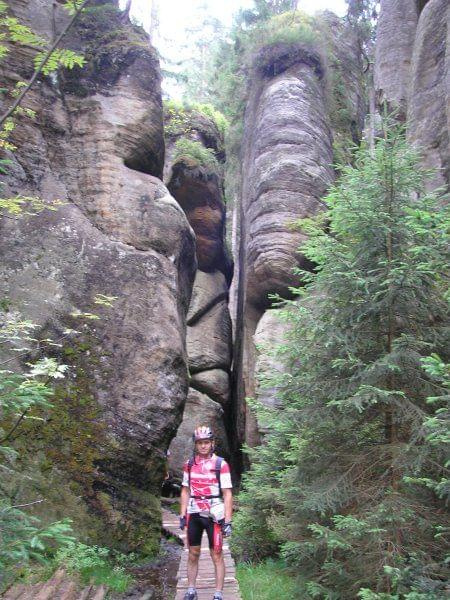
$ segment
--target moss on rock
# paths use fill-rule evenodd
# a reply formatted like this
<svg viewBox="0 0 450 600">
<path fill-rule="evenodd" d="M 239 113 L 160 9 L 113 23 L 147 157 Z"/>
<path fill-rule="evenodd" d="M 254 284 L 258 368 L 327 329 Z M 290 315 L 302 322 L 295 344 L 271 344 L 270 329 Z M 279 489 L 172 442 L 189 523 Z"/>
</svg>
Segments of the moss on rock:
<svg viewBox="0 0 450 600">
<path fill-rule="evenodd" d="M 25 498 L 37 494 L 46 499 L 33 512 L 46 523 L 65 517 L 72 518 L 75 535 L 83 541 L 119 549 L 124 552 L 134 551 L 151 556 L 158 552 L 161 524 L 159 490 L 153 489 L 147 491 L 133 485 L 133 475 L 124 476 L 122 489 L 112 483 L 107 467 L 119 456 L 128 452 L 128 448 L 109 428 L 104 408 L 100 406 L 93 392 L 95 380 L 108 377 L 108 372 L 99 368 L 101 362 L 95 351 L 95 340 L 86 337 L 62 348 L 63 361 L 72 364 L 68 378 L 55 386 L 51 409 L 43 413 L 31 414 L 15 443 L 20 456 L 20 468 L 26 479 L 19 495 Z M 149 473 L 153 480 L 159 471 L 162 479 L 163 461 L 158 456 L 148 460 Z M 97 373 L 94 380 L 93 369 Z"/>
</svg>

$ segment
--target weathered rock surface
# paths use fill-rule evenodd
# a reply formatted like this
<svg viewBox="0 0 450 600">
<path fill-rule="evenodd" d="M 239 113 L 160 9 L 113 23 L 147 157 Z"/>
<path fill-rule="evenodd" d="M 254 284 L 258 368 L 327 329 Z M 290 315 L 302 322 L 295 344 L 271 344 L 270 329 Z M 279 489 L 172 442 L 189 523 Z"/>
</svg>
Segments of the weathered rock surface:
<svg viewBox="0 0 450 600">
<path fill-rule="evenodd" d="M 185 321 L 196 265 L 194 236 L 185 214 L 156 176 L 162 172 L 162 118 L 159 69 L 156 54 L 141 37 L 139 43 L 123 41 L 103 46 L 102 62 L 116 66 L 96 80 L 97 65 L 88 64 L 87 70 L 92 86 L 84 86 L 80 93 L 64 80 L 59 86 L 48 79 L 40 81 L 28 96 L 27 106 L 36 110 L 36 121 L 21 121 L 11 139 L 17 146 L 6 193 L 62 200 L 67 204 L 56 211 L 15 220 L 2 219 L 0 282 L 2 294 L 10 299 L 10 310 L 16 310 L 39 325 L 43 336 L 62 340 L 61 358 L 73 366 L 67 381 L 58 388 L 58 400 L 52 422 L 45 430 L 47 445 L 40 448 L 66 476 L 100 523 L 92 538 L 103 544 L 117 545 L 127 550 L 155 551 L 159 536 L 159 490 L 164 475 L 165 451 L 180 421 L 188 388 Z M 102 35 L 96 40 L 80 26 L 71 36 L 76 48 L 102 44 Z M 15 80 L 14 66 L 21 60 L 17 55 L 4 67 L 2 80 L 8 85 Z M 117 298 L 109 310 L 93 304 L 97 293 Z M 33 23 L 35 3 L 11 2 L 12 11 L 17 5 Z M 99 314 L 101 320 L 85 321 L 70 316 L 75 311 Z M 117 10 L 109 3 L 106 10 L 120 19 Z M 113 31 L 119 22 L 111 18 L 106 25 Z M 126 31 L 133 32 L 127 24 L 120 23 L 122 34 Z M 90 15 L 99 15 L 103 9 L 97 5 Z M 69 327 L 80 332 L 69 335 L 63 332 Z"/>
<path fill-rule="evenodd" d="M 212 400 L 207 396 L 194 389 L 190 388 L 187 401 L 184 409 L 183 420 L 176 437 L 172 442 L 170 446 L 169 469 L 177 478 L 181 478 L 182 474 L 182 467 L 185 461 L 192 455 L 193 449 L 192 435 L 195 428 L 199 425 L 205 423 L 211 426 L 216 436 L 216 453 L 229 459 L 229 447 L 223 421 L 224 412 L 220 405 Z"/>
<path fill-rule="evenodd" d="M 386 100 L 390 108 L 400 109 L 400 116 L 406 119 L 408 127 L 408 137 L 422 151 L 424 165 L 439 170 L 429 183 L 430 188 L 450 184 L 450 168 L 449 135 L 450 123 L 449 108 L 449 30 L 450 6 L 446 0 L 430 0 L 418 3 L 414 0 L 382 0 L 380 17 L 377 30 L 377 47 L 375 69 L 375 83 L 380 101 Z"/>
<path fill-rule="evenodd" d="M 192 326 L 188 327 L 187 334 L 187 349 L 189 360 L 189 368 L 192 373 L 212 369 L 218 369 L 229 370 L 231 361 L 231 322 L 226 301 L 222 301 L 217 304 Z"/>
<path fill-rule="evenodd" d="M 418 18 L 416 0 L 382 0 L 380 13 L 377 24 L 377 33 L 374 81 L 380 104 L 386 101 L 390 109 L 397 108 L 406 116 L 406 103 L 410 81 L 410 66 Z"/>
<path fill-rule="evenodd" d="M 254 337 L 254 341 L 257 351 L 257 355 L 255 363 L 256 387 L 256 397 L 261 403 L 269 408 L 275 408 L 280 405 L 280 401 L 277 397 L 277 388 L 272 386 L 267 386 L 267 380 L 275 373 L 283 373 L 285 368 L 279 355 L 276 354 L 277 347 L 285 341 L 285 334 L 288 327 L 286 322 L 280 319 L 279 310 L 273 309 L 265 312 L 257 326 Z M 262 431 L 261 426 L 258 430 Z"/>
<path fill-rule="evenodd" d="M 408 99 L 408 107 L 409 139 L 422 150 L 425 165 L 439 170 L 430 183 L 430 187 L 450 185 L 450 148 L 449 144 L 450 130 L 450 4 L 445 0 L 429 0 L 421 12 L 416 33 L 411 65 L 411 80 Z"/>
<path fill-rule="evenodd" d="M 244 398 L 256 396 L 256 368 L 257 352 L 253 338 L 258 322 L 271 303 L 269 293 L 289 297 L 289 286 L 298 285 L 298 276 L 294 274 L 294 267 L 310 268 L 311 264 L 297 251 L 306 236 L 291 226 L 296 220 L 316 214 L 324 208 L 321 199 L 334 177 L 333 167 L 332 133 L 326 98 L 325 70 L 319 55 L 314 49 L 300 45 L 279 43 L 262 49 L 254 61 L 244 124 L 242 174 L 239 223 L 240 231 L 239 266 L 239 282 L 235 279 L 233 285 L 239 285 L 236 318 L 237 337 L 233 361 L 235 389 L 238 405 L 234 417 L 234 427 L 239 437 L 251 445 L 257 444 L 260 439 L 257 420 L 246 406 Z"/>
<path fill-rule="evenodd" d="M 262 307 L 270 305 L 267 294 L 272 293 L 288 294 L 288 286 L 296 284 L 298 278 L 292 273 L 295 266 L 309 266 L 296 251 L 305 238 L 301 233 L 292 229 L 292 223 L 300 218 L 313 215 L 322 209 L 321 197 L 333 179 L 331 133 L 327 122 L 323 88 L 317 75 L 314 57 L 308 56 L 308 61 L 300 61 L 273 78 L 262 78 L 255 83 L 246 112 L 246 147 L 243 165 L 244 181 L 242 196 L 242 206 L 246 235 L 246 293 L 247 301 Z"/>
<path fill-rule="evenodd" d="M 216 304 L 221 301 L 227 299 L 228 293 L 228 288 L 225 277 L 221 271 L 216 271 L 209 273 L 199 270 L 197 270 L 187 317 L 187 324 L 192 325 L 197 321 Z"/>
<path fill-rule="evenodd" d="M 182 424 L 172 444 L 172 448 L 178 448 L 177 457 L 186 443 L 186 432 L 190 438 L 195 423 L 209 423 L 212 418 L 226 440 L 225 421 L 229 420 L 230 404 L 230 370 L 232 345 L 231 321 L 228 306 L 228 289 L 232 269 L 225 243 L 225 206 L 223 198 L 223 179 L 219 163 L 224 160 L 223 138 L 215 121 L 198 110 L 169 106 L 165 115 L 167 149 L 164 179 L 169 189 L 185 212 L 196 236 L 196 252 L 198 267 L 187 317 L 187 345 L 191 388 L 195 388 L 206 401 L 194 403 L 185 413 Z M 224 411 L 211 413 L 211 406 L 222 406 Z M 172 457 L 171 464 L 176 465 L 177 460 Z"/>
<path fill-rule="evenodd" d="M 195 374 L 191 377 L 190 386 L 204 393 L 227 409 L 230 398 L 230 378 L 228 372 L 220 369 L 210 369 Z"/>
<path fill-rule="evenodd" d="M 222 193 L 218 176 L 201 166 L 191 163 L 186 158 L 176 163 L 173 167 L 170 180 L 167 185 L 169 190 L 183 209 L 196 235 L 196 246 L 198 265 L 201 270 L 210 271 L 219 269 L 229 271 L 229 262 L 225 256 L 224 245 L 225 209 L 222 198 Z"/>
</svg>

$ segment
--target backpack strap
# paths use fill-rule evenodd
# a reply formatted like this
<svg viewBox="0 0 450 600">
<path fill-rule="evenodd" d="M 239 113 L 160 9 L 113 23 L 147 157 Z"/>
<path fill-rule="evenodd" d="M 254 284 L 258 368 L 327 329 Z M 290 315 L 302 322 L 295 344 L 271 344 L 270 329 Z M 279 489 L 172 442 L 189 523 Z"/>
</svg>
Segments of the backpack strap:
<svg viewBox="0 0 450 600">
<path fill-rule="evenodd" d="M 219 493 L 219 497 L 222 497 L 221 479 L 220 477 L 221 467 L 223 462 L 223 458 L 221 457 L 217 457 L 216 462 L 215 468 L 216 478 L 218 482 Z"/>
<path fill-rule="evenodd" d="M 195 457 L 192 456 L 188 461 L 187 468 L 188 466 L 188 478 L 189 492 L 191 489 L 191 470 L 193 466 L 195 461 Z"/>
</svg>

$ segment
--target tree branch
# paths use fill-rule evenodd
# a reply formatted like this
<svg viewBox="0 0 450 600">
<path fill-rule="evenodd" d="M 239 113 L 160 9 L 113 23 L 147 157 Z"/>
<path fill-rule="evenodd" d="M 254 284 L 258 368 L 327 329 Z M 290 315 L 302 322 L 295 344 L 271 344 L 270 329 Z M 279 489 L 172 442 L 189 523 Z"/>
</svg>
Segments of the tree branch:
<svg viewBox="0 0 450 600">
<path fill-rule="evenodd" d="M 42 500 L 37 500 L 29 503 L 16 505 L 8 507 L 9 508 L 17 509 L 18 508 L 23 508 L 38 504 L 43 502 L 44 500 L 40 499 Z"/>
<path fill-rule="evenodd" d="M 0 440 L 0 444 L 2 444 L 10 439 L 10 438 L 14 432 L 19 426 L 23 420 L 30 409 L 30 407 L 28 407 L 28 408 L 24 410 L 14 425 L 6 435 Z"/>
<path fill-rule="evenodd" d="M 27 93 L 28 93 L 40 74 L 56 48 L 62 39 L 67 33 L 79 15 L 89 2 L 91 0 L 85 0 L 82 4 L 76 11 L 69 22 L 53 43 L 45 55 L 43 60 L 39 66 L 35 71 L 31 79 L 21 93 L 16 99 L 12 105 L 3 115 L 0 119 L 0 129 L 4 123 L 14 112 L 21 103 Z"/>
</svg>

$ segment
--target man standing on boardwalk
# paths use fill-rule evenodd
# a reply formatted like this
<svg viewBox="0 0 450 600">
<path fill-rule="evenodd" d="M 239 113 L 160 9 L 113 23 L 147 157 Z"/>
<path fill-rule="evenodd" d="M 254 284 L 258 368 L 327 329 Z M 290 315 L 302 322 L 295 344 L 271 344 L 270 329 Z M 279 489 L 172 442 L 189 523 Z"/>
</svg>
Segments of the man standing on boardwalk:
<svg viewBox="0 0 450 600">
<path fill-rule="evenodd" d="M 188 580 L 188 589 L 183 600 L 197 600 L 196 581 L 198 572 L 202 535 L 205 530 L 208 536 L 210 552 L 214 565 L 216 590 L 213 600 L 223 600 L 223 589 L 225 574 L 225 565 L 222 549 L 223 537 L 231 536 L 232 504 L 232 485 L 229 465 L 220 457 L 214 455 L 214 436 L 212 430 L 207 426 L 201 426 L 196 428 L 193 436 L 194 446 L 194 456 L 184 464 L 181 498 L 180 525 L 182 531 L 187 525 L 187 541 L 189 550 L 187 574 Z"/>
</svg>

